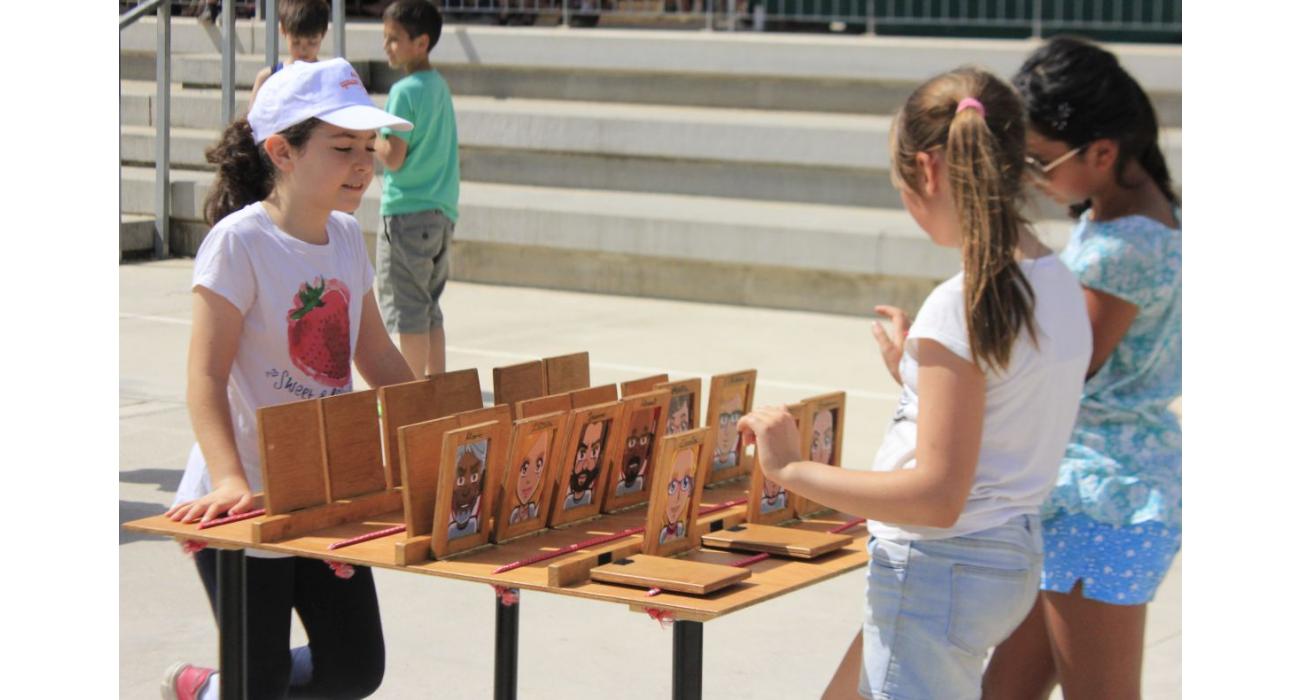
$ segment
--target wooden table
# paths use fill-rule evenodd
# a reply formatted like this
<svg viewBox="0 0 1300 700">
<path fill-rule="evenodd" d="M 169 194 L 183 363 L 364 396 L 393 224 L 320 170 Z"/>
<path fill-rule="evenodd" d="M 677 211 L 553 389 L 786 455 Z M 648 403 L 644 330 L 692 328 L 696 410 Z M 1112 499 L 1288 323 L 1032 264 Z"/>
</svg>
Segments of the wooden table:
<svg viewBox="0 0 1300 700">
<path fill-rule="evenodd" d="M 702 623 L 830 578 L 867 564 L 865 525 L 859 525 L 844 532 L 855 539 L 847 547 L 809 562 L 772 557 L 751 566 L 752 577 L 709 595 L 695 596 L 665 592 L 650 598 L 645 590 L 587 580 L 571 586 L 550 586 L 547 569 L 552 564 L 592 557 L 590 550 L 577 552 L 496 575 L 495 568 L 536 554 L 645 524 L 644 506 L 481 549 L 450 559 L 400 567 L 394 563 L 393 546 L 406 535 L 393 535 L 330 551 L 330 543 L 404 523 L 403 512 L 399 510 L 275 543 L 253 544 L 251 519 L 201 530 L 194 524 L 179 524 L 159 515 L 123 524 L 128 530 L 201 541 L 218 549 L 218 609 L 222 698 L 244 697 L 244 548 L 250 548 L 293 555 L 624 604 L 635 612 L 662 611 L 673 616 L 673 697 L 697 699 L 702 696 Z M 504 604 L 498 596 L 496 618 L 495 698 L 515 698 L 517 685 L 518 604 Z M 681 556 L 686 559 L 723 564 L 746 558 L 747 554 L 701 548 Z M 743 516 L 746 507 L 742 504 L 699 517 L 705 532 Z M 702 508 L 744 496 L 744 487 L 725 485 L 705 490 Z M 827 531 L 843 524 L 850 516 L 834 513 L 792 525 L 798 528 Z M 619 542 L 638 542 L 640 534 Z"/>
</svg>

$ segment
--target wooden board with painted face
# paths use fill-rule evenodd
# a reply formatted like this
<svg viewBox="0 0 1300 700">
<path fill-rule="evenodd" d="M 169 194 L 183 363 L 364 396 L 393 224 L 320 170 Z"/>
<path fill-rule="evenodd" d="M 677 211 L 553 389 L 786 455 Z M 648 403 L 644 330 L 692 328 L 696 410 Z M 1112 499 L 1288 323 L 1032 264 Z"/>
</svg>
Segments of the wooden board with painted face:
<svg viewBox="0 0 1300 700">
<path fill-rule="evenodd" d="M 647 502 L 649 498 L 649 486 L 653 481 L 654 459 L 663 438 L 663 428 L 667 415 L 669 393 L 666 389 L 623 398 L 623 418 L 620 429 L 613 437 L 609 448 L 614 466 L 607 481 L 603 512 L 612 512 Z"/>
<path fill-rule="evenodd" d="M 755 452 L 749 483 L 747 517 L 748 523 L 761 524 L 776 524 L 797 518 L 796 503 L 798 496 L 776 483 L 766 478 L 759 460 Z M 806 403 L 786 405 L 787 410 L 793 415 L 797 427 L 801 427 L 806 421 Z"/>
<path fill-rule="evenodd" d="M 554 527 L 586 519 L 599 514 L 606 481 L 612 465 L 610 454 L 610 439 L 620 428 L 623 406 L 618 401 L 577 409 L 571 412 L 568 421 L 568 434 L 562 460 L 558 466 L 552 506 L 548 525 Z"/>
<path fill-rule="evenodd" d="M 544 528 L 548 518 L 559 455 L 563 449 L 569 415 L 567 411 L 522 419 L 514 423 L 506 465 L 502 480 L 502 489 L 493 536 L 493 542 L 503 542 Z"/>
<path fill-rule="evenodd" d="M 673 435 L 700 427 L 700 410 L 702 390 L 702 382 L 700 378 L 687 379 L 656 384 L 654 389 L 667 389 L 670 393 L 668 416 L 665 428 L 665 435 Z"/>
<path fill-rule="evenodd" d="M 757 371 L 751 369 L 712 377 L 710 388 L 706 424 L 712 435 L 712 453 L 706 465 L 708 471 L 702 478 L 707 485 L 737 478 L 747 473 L 744 452 L 740 448 L 740 437 L 737 424 L 740 418 L 752 410 Z"/>
<path fill-rule="evenodd" d="M 491 533 L 491 519 L 500 484 L 500 478 L 508 437 L 504 422 L 493 421 L 460 428 L 446 433 L 443 438 L 438 490 L 432 528 L 432 552 L 436 560 L 487 544 Z"/>
<path fill-rule="evenodd" d="M 846 392 L 835 392 L 805 399 L 802 403 L 805 407 L 806 417 L 801 427 L 801 453 L 804 458 L 814 462 L 838 467 L 842 465 L 843 428 L 845 424 Z M 796 496 L 795 501 L 796 514 L 801 517 L 828 510 L 826 506 L 801 496 Z"/>
<path fill-rule="evenodd" d="M 398 432 L 398 451 L 400 463 L 404 517 L 408 538 L 432 534 L 433 520 L 440 481 L 442 452 L 444 437 L 448 432 L 463 427 L 455 415 L 399 427 Z"/>
<path fill-rule="evenodd" d="M 648 510 L 643 550 L 646 555 L 669 556 L 699 547 L 701 533 L 697 520 L 703 484 L 700 477 L 707 462 L 708 429 L 702 428 L 665 438 L 656 460 Z"/>
</svg>

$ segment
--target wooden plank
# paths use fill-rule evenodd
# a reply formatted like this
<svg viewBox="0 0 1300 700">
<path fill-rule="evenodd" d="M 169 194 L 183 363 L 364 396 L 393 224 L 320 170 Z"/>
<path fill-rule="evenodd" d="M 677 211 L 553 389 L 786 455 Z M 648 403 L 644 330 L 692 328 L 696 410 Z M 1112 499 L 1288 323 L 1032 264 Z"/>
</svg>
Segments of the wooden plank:
<svg viewBox="0 0 1300 700">
<path fill-rule="evenodd" d="M 670 393 L 669 413 L 665 434 L 672 435 L 700 427 L 701 417 L 700 410 L 702 390 L 702 381 L 699 377 L 654 385 L 656 389 L 667 389 Z"/>
<path fill-rule="evenodd" d="M 455 414 L 461 428 L 482 423 L 499 421 L 505 426 L 510 426 L 509 407 L 502 405 L 493 405 L 495 406 L 484 407 Z"/>
<path fill-rule="evenodd" d="M 549 565 L 547 569 L 548 585 L 554 587 L 564 587 L 588 580 L 590 572 L 593 568 L 640 553 L 641 541 L 624 539 L 597 547 L 590 550 L 583 550 Z"/>
<path fill-rule="evenodd" d="M 521 401 L 546 395 L 545 366 L 541 360 L 532 361 L 493 369 L 493 384 L 494 404 L 499 405 L 515 406 Z M 520 417 L 512 414 L 512 419 Z"/>
<path fill-rule="evenodd" d="M 429 377 L 434 386 L 435 408 L 435 417 L 441 417 L 476 409 L 483 408 L 482 394 L 477 369 L 468 368 Z"/>
<path fill-rule="evenodd" d="M 327 502 L 324 456 L 320 427 L 320 400 L 309 400 L 259 408 L 257 412 L 262 475 L 265 492 L 265 506 L 269 515 L 284 514 L 300 509 L 318 506 Z"/>
<path fill-rule="evenodd" d="M 666 590 L 695 595 L 706 595 L 751 577 L 750 569 L 686 560 L 638 554 L 590 569 L 591 580 L 649 588 L 656 587 Z"/>
<path fill-rule="evenodd" d="M 700 533 L 698 513 L 703 491 L 702 475 L 708 459 L 708 430 L 703 428 L 665 438 L 655 464 L 648 509 L 646 513 L 644 552 L 651 555 L 668 556 L 699 547 Z"/>
<path fill-rule="evenodd" d="M 623 382 L 619 385 L 620 396 L 625 397 L 646 393 L 655 390 L 659 384 L 668 382 L 668 374 L 657 374 L 650 376 Z"/>
<path fill-rule="evenodd" d="M 579 389 L 569 392 L 573 409 L 618 401 L 618 391 L 615 384 L 602 385 L 602 386 Z"/>
<path fill-rule="evenodd" d="M 414 381 L 380 387 L 379 394 L 385 465 L 389 488 L 393 488 L 403 484 L 400 466 L 398 431 L 402 426 L 425 422 L 440 417 L 436 411 L 435 386 L 433 380 L 423 379 Z"/>
<path fill-rule="evenodd" d="M 381 443 L 377 391 L 373 389 L 342 394 L 321 399 L 322 434 L 324 439 L 328 500 L 333 501 L 384 490 L 387 486 Z"/>
<path fill-rule="evenodd" d="M 563 393 L 524 400 L 517 403 L 514 414 L 516 420 L 530 418 L 557 412 L 569 412 L 572 408 L 571 393 Z"/>
<path fill-rule="evenodd" d="M 750 369 L 721 375 L 715 375 L 711 380 L 706 424 L 711 432 L 712 455 L 706 467 L 704 483 L 711 484 L 740 477 L 748 473 L 744 452 L 740 448 L 740 438 L 737 428 L 737 420 L 752 409 L 757 370 Z"/>
<path fill-rule="evenodd" d="M 853 536 L 749 523 L 704 534 L 701 539 L 705 546 L 723 549 L 770 553 L 795 558 L 812 559 L 852 544 Z"/>
<path fill-rule="evenodd" d="M 459 419 L 455 415 L 400 427 L 398 431 L 403 503 L 408 538 L 431 534 L 439 480 L 443 438 L 446 433 L 461 427 Z"/>
<path fill-rule="evenodd" d="M 551 394 L 563 393 L 577 389 L 590 387 L 589 352 L 580 352 L 568 355 L 552 357 L 543 359 L 546 378 L 545 394 Z"/>
<path fill-rule="evenodd" d="M 299 537 L 327 528 L 359 520 L 370 516 L 395 510 L 401 506 L 401 494 L 395 491 L 380 491 L 349 499 L 340 500 L 279 515 L 270 515 L 251 521 L 251 542 L 258 544 L 279 542 L 290 538 Z"/>
</svg>

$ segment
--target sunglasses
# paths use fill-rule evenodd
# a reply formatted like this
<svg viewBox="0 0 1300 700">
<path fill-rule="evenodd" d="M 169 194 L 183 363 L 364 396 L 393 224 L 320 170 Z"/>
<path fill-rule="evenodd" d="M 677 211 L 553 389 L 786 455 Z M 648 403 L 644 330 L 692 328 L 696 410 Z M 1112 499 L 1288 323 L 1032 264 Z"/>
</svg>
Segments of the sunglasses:
<svg viewBox="0 0 1300 700">
<path fill-rule="evenodd" d="M 1045 164 L 1032 156 L 1025 156 L 1025 163 L 1030 167 L 1031 173 L 1039 177 L 1045 177 L 1054 169 L 1071 158 L 1077 155 L 1086 149 L 1089 143 L 1075 148 L 1063 154 L 1049 163 Z"/>
</svg>

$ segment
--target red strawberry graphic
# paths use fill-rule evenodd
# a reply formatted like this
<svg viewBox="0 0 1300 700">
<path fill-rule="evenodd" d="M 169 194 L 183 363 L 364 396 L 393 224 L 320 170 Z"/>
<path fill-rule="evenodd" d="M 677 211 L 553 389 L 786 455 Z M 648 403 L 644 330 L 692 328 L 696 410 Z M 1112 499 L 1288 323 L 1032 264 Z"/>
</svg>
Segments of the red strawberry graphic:
<svg viewBox="0 0 1300 700">
<path fill-rule="evenodd" d="M 292 363 L 318 383 L 331 387 L 344 388 L 350 383 L 350 345 L 349 310 L 350 292 L 340 280 L 317 277 L 315 287 L 306 282 L 300 286 L 292 308 L 287 317 L 289 352 Z"/>
</svg>

